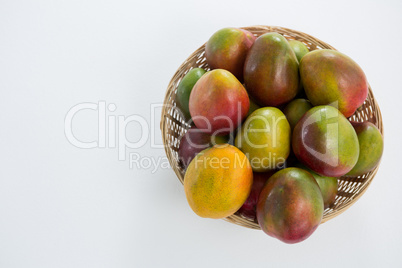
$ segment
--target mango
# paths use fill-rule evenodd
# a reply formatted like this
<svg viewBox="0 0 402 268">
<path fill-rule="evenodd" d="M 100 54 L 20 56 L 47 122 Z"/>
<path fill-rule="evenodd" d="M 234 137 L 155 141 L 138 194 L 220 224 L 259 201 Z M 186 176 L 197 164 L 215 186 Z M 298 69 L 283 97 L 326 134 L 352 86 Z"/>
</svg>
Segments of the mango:
<svg viewBox="0 0 402 268">
<path fill-rule="evenodd" d="M 234 28 L 224 28 L 214 33 L 207 42 L 205 46 L 205 54 L 206 60 L 211 69 L 223 69 L 227 70 L 237 77 L 238 81 L 243 81 L 243 67 L 246 56 L 250 48 L 253 44 L 256 38 L 251 32 L 242 29 Z"/>
<path fill-rule="evenodd" d="M 381 159 L 383 151 L 384 144 L 383 143 L 383 138 L 380 131 L 375 125 L 370 122 L 351 122 L 357 134 L 359 142 L 360 154 L 357 162 L 353 169 L 346 174 L 348 176 L 360 176 L 372 170 L 377 166 Z"/>
<path fill-rule="evenodd" d="M 292 141 L 293 151 L 300 162 L 319 174 L 330 177 L 339 177 L 344 175 L 350 171 L 355 165 L 359 156 L 359 144 L 358 139 L 353 127 L 340 111 L 333 107 L 328 105 L 324 106 L 316 106 L 306 112 L 296 125 L 293 131 Z"/>
<path fill-rule="evenodd" d="M 281 35 L 277 33 L 266 33 L 256 39 L 246 58 L 244 68 L 244 79 L 245 85 L 249 93 L 260 106 L 278 106 L 291 100 L 297 95 L 299 88 L 299 79 L 298 62 L 295 54 L 286 39 Z"/>
<path fill-rule="evenodd" d="M 283 111 L 290 125 L 292 130 L 293 130 L 295 126 L 302 116 L 309 110 L 313 107 L 309 101 L 305 99 L 296 99 L 287 104 Z"/>
<path fill-rule="evenodd" d="M 295 165 L 297 167 L 307 171 L 312 175 L 317 182 L 320 188 L 322 195 L 324 203 L 324 209 L 330 208 L 334 203 L 335 201 L 338 190 L 338 179 L 334 177 L 331 177 L 323 176 L 313 171 L 307 167 L 299 163 Z"/>
<path fill-rule="evenodd" d="M 213 145 L 226 143 L 228 140 L 228 136 L 212 136 L 206 132 L 201 129 L 197 129 L 196 127 L 193 127 L 184 134 L 180 140 L 180 143 L 178 151 L 179 162 L 182 167 L 186 169 L 194 157 L 203 150 L 213 146 Z"/>
<path fill-rule="evenodd" d="M 313 106 L 324 105 L 331 105 L 340 110 L 345 117 L 349 117 L 354 114 L 357 108 L 361 106 L 366 99 L 368 94 L 368 83 L 365 75 L 360 66 L 349 57 L 342 53 L 334 50 L 323 49 L 313 51 L 305 55 L 300 62 L 300 74 L 303 87 L 308 98 Z"/>
<path fill-rule="evenodd" d="M 184 116 L 186 121 L 190 121 L 191 117 L 189 109 L 189 100 L 190 94 L 195 84 L 199 79 L 200 77 L 206 73 L 206 70 L 205 70 L 201 68 L 195 68 L 191 70 L 183 77 L 183 78 L 179 84 L 177 89 L 176 98 L 175 98 L 177 106 L 180 109 Z"/>
<path fill-rule="evenodd" d="M 192 119 L 197 128 L 202 129 L 211 134 L 218 135 L 226 135 L 235 130 L 245 118 L 249 109 L 249 97 L 244 87 L 235 76 L 228 71 L 221 69 L 217 69 L 208 72 L 199 79 L 194 86 L 190 94 L 189 107 Z"/>
<path fill-rule="evenodd" d="M 297 168 L 287 168 L 277 172 L 269 178 L 260 194 L 257 206 L 257 219 L 260 227 L 265 233 L 286 243 L 295 243 L 300 242 L 308 238 L 318 227 L 323 217 L 324 204 L 321 192 L 319 186 L 312 175 L 307 171 Z"/>
<path fill-rule="evenodd" d="M 301 60 L 303 56 L 307 54 L 309 51 L 309 50 L 305 44 L 297 40 L 290 40 L 289 43 L 293 51 L 294 51 L 298 61 L 300 63 Z"/>
<path fill-rule="evenodd" d="M 272 107 L 265 107 L 256 110 L 245 121 L 238 132 L 235 138 L 235 146 L 245 153 L 250 161 L 253 171 L 258 172 L 263 172 L 275 169 L 280 167 L 285 163 L 290 151 L 291 128 L 285 116 L 278 108 Z"/>
<path fill-rule="evenodd" d="M 202 217 L 217 219 L 228 217 L 236 212 L 243 204 L 246 200 L 251 190 L 253 179 L 253 173 L 249 162 L 244 154 L 237 148 L 228 144 L 216 145 L 199 153 L 191 162 L 186 171 L 184 181 L 184 188 L 187 200 L 192 210 L 198 215 Z"/>
<path fill-rule="evenodd" d="M 276 171 L 271 171 L 267 172 L 254 172 L 253 175 L 253 182 L 250 194 L 245 202 L 239 210 L 238 213 L 244 217 L 253 221 L 257 220 L 256 219 L 256 208 L 258 201 L 259 196 L 266 182 L 275 172 Z"/>
</svg>

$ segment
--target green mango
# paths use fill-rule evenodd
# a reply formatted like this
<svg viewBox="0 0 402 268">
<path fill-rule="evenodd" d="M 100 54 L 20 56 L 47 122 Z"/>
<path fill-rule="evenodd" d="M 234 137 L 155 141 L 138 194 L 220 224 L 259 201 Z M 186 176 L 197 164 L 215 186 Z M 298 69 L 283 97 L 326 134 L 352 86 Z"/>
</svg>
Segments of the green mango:
<svg viewBox="0 0 402 268">
<path fill-rule="evenodd" d="M 206 72 L 207 71 L 201 68 L 195 68 L 191 70 L 183 77 L 183 78 L 179 84 L 177 89 L 176 98 L 175 98 L 177 106 L 180 109 L 184 116 L 186 120 L 187 121 L 191 119 L 191 116 L 189 110 L 189 102 L 190 94 L 193 88 L 196 83 Z"/>
<path fill-rule="evenodd" d="M 345 175 L 350 176 L 360 176 L 374 169 L 378 164 L 382 156 L 384 144 L 383 143 L 383 138 L 381 133 L 375 125 L 369 122 L 358 123 L 356 122 L 351 122 L 356 132 L 359 141 L 360 153 L 359 158 L 356 164 L 350 172 Z"/>
<path fill-rule="evenodd" d="M 302 169 L 303 169 L 311 173 L 317 182 L 320 188 L 323 197 L 324 205 L 324 209 L 331 207 L 334 204 L 336 197 L 338 189 L 338 181 L 336 177 L 330 177 L 321 175 L 317 173 L 305 166 L 299 163 L 295 166 Z"/>
<path fill-rule="evenodd" d="M 314 171 L 322 175 L 330 177 L 339 177 L 344 175 L 350 171 L 356 164 L 359 156 L 359 142 L 356 133 L 351 124 L 340 111 L 333 107 L 327 105 L 325 106 L 316 106 L 306 112 L 296 125 L 293 131 L 292 144 L 294 153 L 298 160 Z"/>
<path fill-rule="evenodd" d="M 295 52 L 299 64 L 303 56 L 307 54 L 309 51 L 309 50 L 305 44 L 297 40 L 291 40 L 290 39 L 289 44 L 294 52 Z"/>
<path fill-rule="evenodd" d="M 236 136 L 235 141 L 235 146 L 239 148 L 248 158 L 251 164 L 253 171 L 258 172 L 263 172 L 279 168 L 284 164 L 290 152 L 290 126 L 284 114 L 278 109 L 274 107 L 265 107 L 256 110 L 248 117 L 241 127 Z"/>
<path fill-rule="evenodd" d="M 283 111 L 288 120 L 292 130 L 293 130 L 295 126 L 302 116 L 309 110 L 313 107 L 309 101 L 305 99 L 296 99 L 287 104 Z"/>
</svg>

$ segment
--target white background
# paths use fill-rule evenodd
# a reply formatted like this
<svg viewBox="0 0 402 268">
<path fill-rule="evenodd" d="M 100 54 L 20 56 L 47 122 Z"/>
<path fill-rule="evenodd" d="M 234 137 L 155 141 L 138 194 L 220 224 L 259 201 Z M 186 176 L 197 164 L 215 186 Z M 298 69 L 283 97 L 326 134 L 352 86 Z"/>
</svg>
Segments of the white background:
<svg viewBox="0 0 402 268">
<path fill-rule="evenodd" d="M 402 226 L 401 129 L 400 125 L 401 93 L 402 1 L 293 1 L 159 1 L 111 1 L 97 0 L 56 1 L 0 0 L 0 7 L 0 164 L 0 267 L 270 267 L 402 267 Z M 149 169 L 129 168 L 129 161 L 119 161 L 116 148 L 79 149 L 70 144 L 64 135 L 64 119 L 70 108 L 82 102 L 116 104 L 116 112 L 108 112 L 109 117 L 139 115 L 151 122 L 151 103 L 162 103 L 168 83 L 179 65 L 218 29 L 230 26 L 249 26 L 258 24 L 283 26 L 308 33 L 332 45 L 358 62 L 365 71 L 382 111 L 385 128 L 385 149 L 380 170 L 365 195 L 346 212 L 324 224 L 307 240 L 299 244 L 287 245 L 258 231 L 248 229 L 219 220 L 202 219 L 195 215 L 187 204 L 182 187 L 171 168 L 160 168 L 154 173 Z M 88 110 L 76 115 L 73 125 L 74 134 L 82 140 L 91 141 L 97 138 L 97 112 Z M 150 138 L 140 149 L 128 149 L 126 153 L 137 152 L 143 157 L 164 157 L 164 150 L 152 147 Z M 142 137 L 139 123 L 131 123 L 127 128 L 127 136 L 134 142 Z M 153 125 L 156 143 L 162 143 L 158 127 L 161 110 L 157 110 L 156 121 Z"/>
</svg>

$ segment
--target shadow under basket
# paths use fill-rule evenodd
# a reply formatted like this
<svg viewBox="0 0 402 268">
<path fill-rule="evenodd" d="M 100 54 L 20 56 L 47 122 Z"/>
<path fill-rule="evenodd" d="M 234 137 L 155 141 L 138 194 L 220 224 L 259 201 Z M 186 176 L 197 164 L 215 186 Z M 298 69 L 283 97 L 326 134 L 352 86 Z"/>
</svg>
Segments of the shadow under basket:
<svg viewBox="0 0 402 268">
<path fill-rule="evenodd" d="M 183 183 L 185 171 L 179 164 L 178 153 L 178 149 L 180 145 L 180 139 L 187 131 L 190 127 L 185 121 L 181 113 L 176 107 L 175 99 L 177 88 L 181 80 L 191 69 L 199 67 L 210 70 L 205 57 L 205 43 L 188 57 L 175 73 L 168 86 L 164 100 L 164 104 L 161 117 L 161 129 L 163 142 L 167 157 L 173 169 L 181 183 Z M 324 211 L 322 222 L 323 223 L 335 217 L 343 212 L 356 202 L 363 194 L 364 194 L 378 170 L 379 164 L 375 169 L 361 176 L 355 177 L 340 177 L 338 180 L 338 192 L 334 205 Z M 302 32 L 275 26 L 253 26 L 240 28 L 250 31 L 257 36 L 270 32 L 276 32 L 282 35 L 288 40 L 297 40 L 302 42 L 308 47 L 310 51 L 318 49 L 331 49 L 336 50 L 332 46 L 316 38 Z M 383 135 L 383 124 L 380 110 L 369 85 L 369 91 L 368 96 L 364 103 L 348 120 L 362 122 L 369 121 L 376 125 Z M 260 229 L 259 225 L 254 221 L 248 219 L 236 214 L 223 219 L 229 222 L 253 229 Z"/>
</svg>

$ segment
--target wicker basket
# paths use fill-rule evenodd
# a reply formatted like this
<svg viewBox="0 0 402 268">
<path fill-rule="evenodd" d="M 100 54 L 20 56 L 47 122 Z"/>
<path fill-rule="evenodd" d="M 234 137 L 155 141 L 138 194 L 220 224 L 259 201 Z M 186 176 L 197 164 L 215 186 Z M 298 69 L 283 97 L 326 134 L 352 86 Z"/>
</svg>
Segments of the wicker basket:
<svg viewBox="0 0 402 268">
<path fill-rule="evenodd" d="M 187 131 L 190 126 L 185 121 L 180 112 L 176 109 L 175 96 L 178 85 L 187 72 L 193 68 L 200 67 L 209 70 L 205 57 L 205 43 L 191 55 L 178 69 L 171 80 L 168 86 L 164 101 L 164 106 L 161 117 L 161 125 L 162 137 L 167 157 L 179 180 L 183 183 L 184 175 L 184 171 L 180 166 L 178 160 L 178 151 L 180 139 Z M 338 179 L 338 192 L 334 205 L 324 211 L 322 223 L 331 219 L 342 213 L 359 199 L 367 189 L 374 177 L 378 169 L 378 165 L 374 170 L 362 176 L 356 177 L 342 177 Z M 296 39 L 302 42 L 308 47 L 310 51 L 318 49 L 335 49 L 331 46 L 320 40 L 307 34 L 297 31 L 280 27 L 268 26 L 252 26 L 243 28 L 258 36 L 268 32 L 276 32 L 281 34 L 288 40 Z M 373 95 L 370 86 L 368 96 L 364 103 L 349 120 L 362 122 L 369 121 L 375 124 L 383 134 L 383 128 L 382 119 L 379 107 Z M 225 220 L 242 226 L 254 229 L 260 229 L 259 225 L 255 222 L 247 219 L 235 214 L 224 219 Z"/>
</svg>

